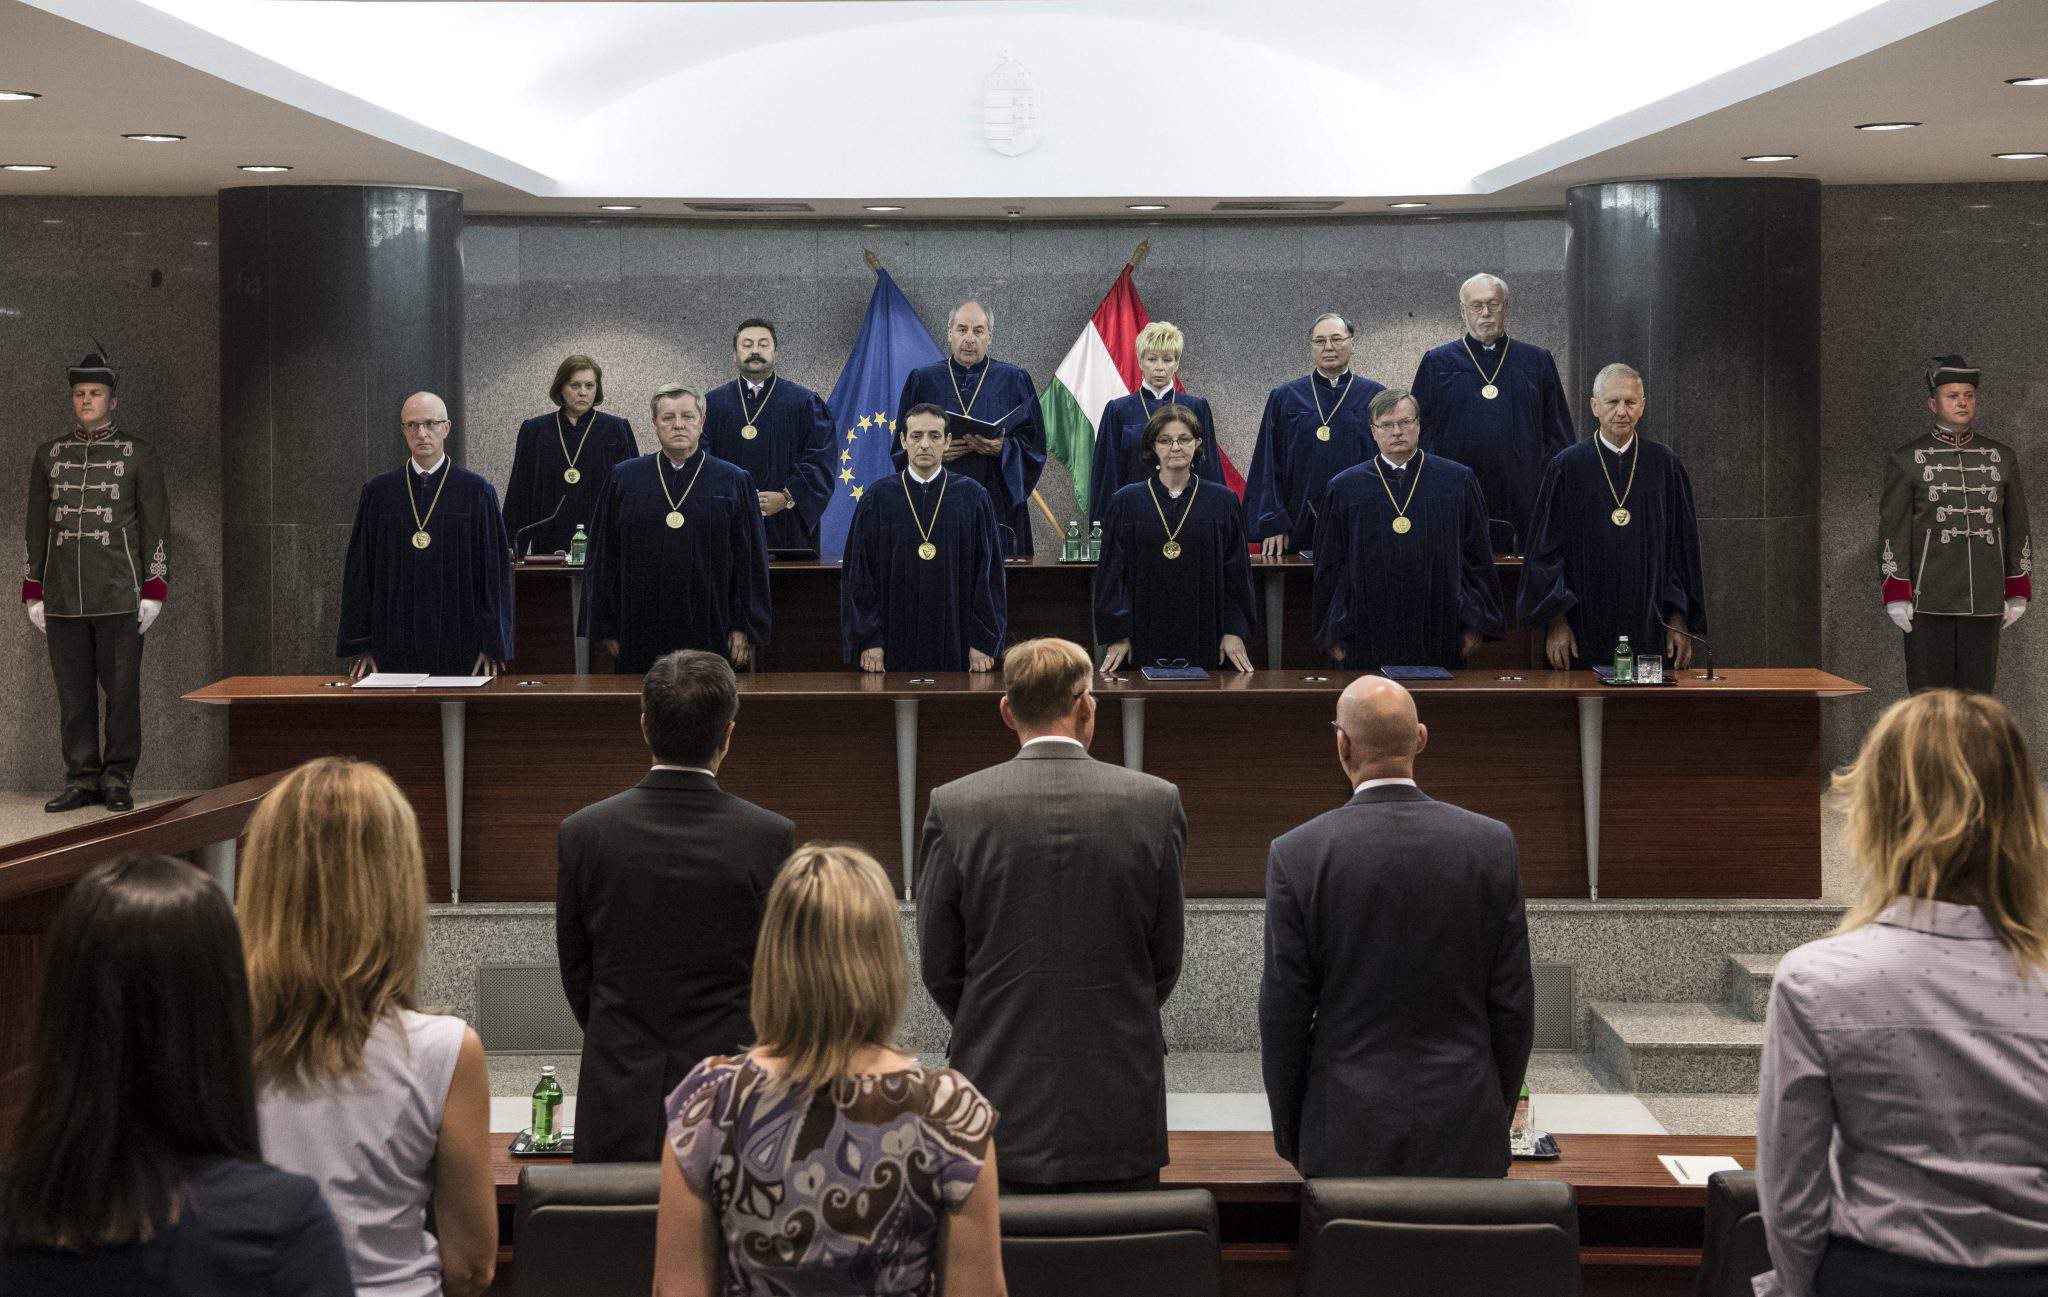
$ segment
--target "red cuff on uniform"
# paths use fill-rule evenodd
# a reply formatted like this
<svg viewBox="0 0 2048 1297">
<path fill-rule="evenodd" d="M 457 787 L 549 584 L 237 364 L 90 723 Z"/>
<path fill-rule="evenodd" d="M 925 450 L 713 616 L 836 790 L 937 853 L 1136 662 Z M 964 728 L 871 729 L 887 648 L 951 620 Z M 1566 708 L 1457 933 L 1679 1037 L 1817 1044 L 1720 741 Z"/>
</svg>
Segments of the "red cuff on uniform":
<svg viewBox="0 0 2048 1297">
<path fill-rule="evenodd" d="M 40 601 L 43 599 L 43 590 L 41 581 L 23 579 L 21 600 L 25 603 Z"/>
<path fill-rule="evenodd" d="M 153 578 L 144 582 L 140 590 L 140 598 L 155 601 L 162 602 L 167 600 L 167 584 L 163 579 Z"/>
<path fill-rule="evenodd" d="M 2031 577 L 2029 573 L 2006 578 L 2004 594 L 2008 598 L 2019 598 L 2031 600 Z"/>
<path fill-rule="evenodd" d="M 1882 599 L 1885 604 L 1902 601 L 1910 602 L 1913 596 L 1912 585 L 1909 581 L 1897 578 L 1889 578 L 1884 581 Z"/>
</svg>

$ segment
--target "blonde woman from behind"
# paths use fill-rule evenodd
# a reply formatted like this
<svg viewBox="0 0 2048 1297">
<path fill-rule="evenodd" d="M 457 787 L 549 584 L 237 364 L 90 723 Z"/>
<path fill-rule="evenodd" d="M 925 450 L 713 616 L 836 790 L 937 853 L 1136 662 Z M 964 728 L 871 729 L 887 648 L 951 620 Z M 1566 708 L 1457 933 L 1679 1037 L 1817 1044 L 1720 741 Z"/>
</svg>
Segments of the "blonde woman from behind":
<svg viewBox="0 0 2048 1297">
<path fill-rule="evenodd" d="M 262 802 L 249 827 L 239 880 L 239 911 L 250 972 L 259 1117 L 266 1160 L 319 1181 L 340 1225 L 357 1291 L 362 1297 L 473 1297 L 489 1288 L 496 1265 L 497 1226 L 489 1147 L 489 1093 L 482 1043 L 460 1018 L 418 1012 L 414 987 L 425 936 L 426 882 L 417 820 L 402 794 L 381 768 L 350 758 L 321 758 L 293 770 Z M 430 1200 L 436 1217 L 434 1234 L 424 1228 Z"/>
<path fill-rule="evenodd" d="M 858 847 L 812 843 L 799 848 L 783 866 L 769 896 L 754 968 L 751 1008 L 758 1044 L 745 1054 L 704 1059 L 669 1096 L 657 1234 L 656 1297 L 815 1297 L 851 1293 L 930 1297 L 943 1267 L 947 1297 L 1002 1297 L 993 1109 L 968 1080 L 952 1070 L 928 1071 L 891 1043 L 906 999 L 908 974 L 892 887 L 874 859 Z"/>
<path fill-rule="evenodd" d="M 1759 1116 L 1759 1182 L 1774 1271 L 1756 1280 L 1762 1297 L 1887 1297 L 1938 1292 L 1948 1297 L 2048 1293 L 2048 973 L 2048 815 L 2024 741 L 2004 708 L 1989 695 L 1942 690 L 1920 693 L 1887 709 L 1834 787 L 1847 806 L 1849 844 L 1863 873 L 1862 894 L 1836 934 L 1790 953 L 1778 970 L 1768 1013 Z"/>
</svg>

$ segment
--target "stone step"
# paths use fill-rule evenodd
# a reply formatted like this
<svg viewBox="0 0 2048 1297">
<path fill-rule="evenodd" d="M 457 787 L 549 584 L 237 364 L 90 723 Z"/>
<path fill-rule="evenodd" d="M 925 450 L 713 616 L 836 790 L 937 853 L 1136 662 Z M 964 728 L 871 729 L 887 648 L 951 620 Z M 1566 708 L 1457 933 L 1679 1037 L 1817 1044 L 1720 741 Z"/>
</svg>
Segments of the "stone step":
<svg viewBox="0 0 2048 1297">
<path fill-rule="evenodd" d="M 1757 1087 L 1764 1026 L 1724 1004 L 1682 1003 L 1632 1003 L 1597 1001 L 1588 1005 L 1595 1062 L 1625 1090 L 1640 1093 L 1752 1093 Z"/>
<path fill-rule="evenodd" d="M 1727 1004 L 1743 1017 L 1759 1022 L 1764 1020 L 1776 969 L 1783 956 L 1778 954 L 1729 954 L 1725 968 L 1725 991 Z"/>
</svg>

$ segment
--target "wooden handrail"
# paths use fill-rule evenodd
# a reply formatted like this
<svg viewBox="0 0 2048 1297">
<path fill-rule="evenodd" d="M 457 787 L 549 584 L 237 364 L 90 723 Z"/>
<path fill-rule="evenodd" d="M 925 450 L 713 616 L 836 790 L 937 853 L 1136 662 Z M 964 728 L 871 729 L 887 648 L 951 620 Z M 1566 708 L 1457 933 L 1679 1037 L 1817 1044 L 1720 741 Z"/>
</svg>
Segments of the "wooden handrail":
<svg viewBox="0 0 2048 1297">
<path fill-rule="evenodd" d="M 100 862 L 131 851 L 180 855 L 240 836 L 260 799 L 288 773 L 280 771 L 230 784 L 182 799 L 158 803 L 96 822 L 12 843 L 0 849 L 0 903 L 70 884 Z"/>
</svg>

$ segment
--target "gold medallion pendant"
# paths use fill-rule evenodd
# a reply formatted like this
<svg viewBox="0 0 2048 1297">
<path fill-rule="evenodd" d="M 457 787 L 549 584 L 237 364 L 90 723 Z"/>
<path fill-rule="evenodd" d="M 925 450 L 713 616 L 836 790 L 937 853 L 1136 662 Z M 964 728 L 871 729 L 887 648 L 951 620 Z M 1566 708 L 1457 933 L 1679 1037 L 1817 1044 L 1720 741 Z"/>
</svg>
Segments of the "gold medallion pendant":
<svg viewBox="0 0 2048 1297">
<path fill-rule="evenodd" d="M 1412 529 L 1412 521 L 1407 516 L 1397 516 L 1392 520 L 1391 527 L 1395 533 L 1405 535 Z"/>
<path fill-rule="evenodd" d="M 758 435 L 758 430 L 755 425 L 748 423 L 742 427 L 741 432 L 742 438 L 749 441 L 756 439 Z"/>
<path fill-rule="evenodd" d="M 1631 522 L 1632 516 L 1631 511 L 1624 507 L 1618 507 L 1610 515 L 1614 525 L 1618 527 L 1625 527 Z"/>
<path fill-rule="evenodd" d="M 1318 441 L 1327 442 L 1331 440 L 1331 428 L 1327 425 L 1322 425 L 1317 428 L 1315 434 Z"/>
<path fill-rule="evenodd" d="M 937 553 L 937 546 L 927 540 L 918 547 L 917 552 L 920 559 L 928 561 L 934 559 Z"/>
<path fill-rule="evenodd" d="M 1490 382 L 1481 387 L 1481 394 L 1484 399 L 1491 400 L 1496 399 L 1500 391 L 1495 384 Z"/>
<path fill-rule="evenodd" d="M 568 484 L 573 485 L 579 482 L 581 478 L 580 470 L 572 466 L 566 469 L 563 475 L 563 480 Z"/>
<path fill-rule="evenodd" d="M 1170 560 L 1177 559 L 1182 552 L 1182 547 L 1177 540 L 1168 540 L 1162 547 L 1163 556 Z"/>
<path fill-rule="evenodd" d="M 418 530 L 411 536 L 411 543 L 416 549 L 425 550 L 431 545 L 431 535 L 426 530 Z"/>
<path fill-rule="evenodd" d="M 666 516 L 665 520 L 668 527 L 672 529 L 679 529 L 685 525 L 685 519 L 683 513 L 678 510 L 672 510 Z"/>
</svg>

